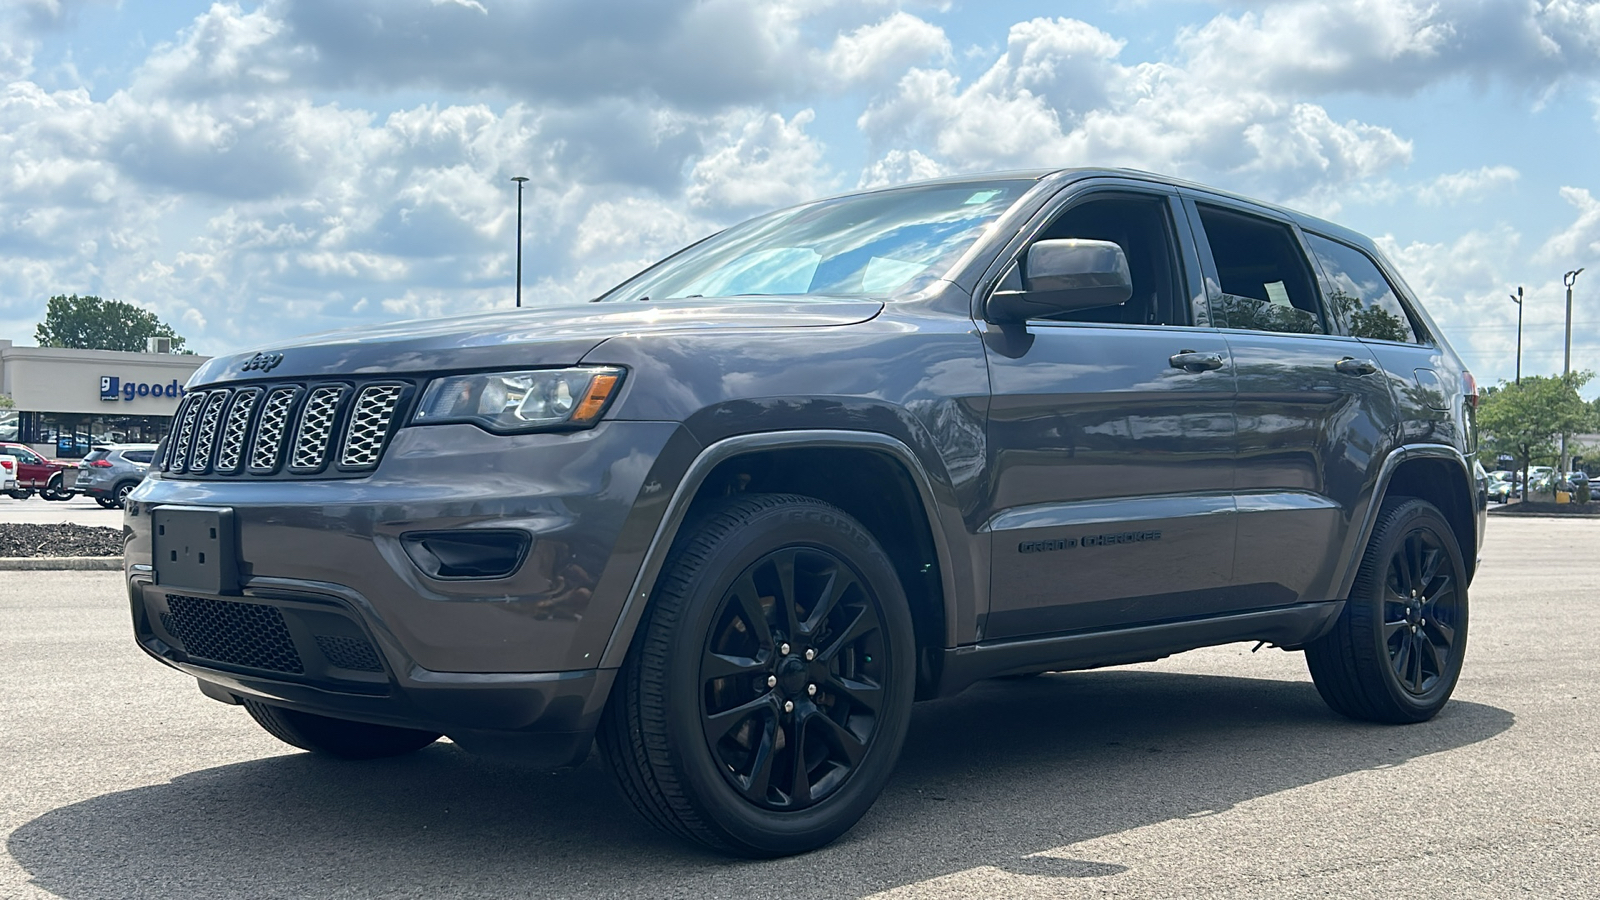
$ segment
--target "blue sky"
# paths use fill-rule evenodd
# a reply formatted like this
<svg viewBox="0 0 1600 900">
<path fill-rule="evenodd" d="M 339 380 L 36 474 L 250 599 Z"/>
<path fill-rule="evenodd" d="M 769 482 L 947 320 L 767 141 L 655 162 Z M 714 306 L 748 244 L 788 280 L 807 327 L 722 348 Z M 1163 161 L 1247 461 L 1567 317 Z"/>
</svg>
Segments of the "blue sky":
<svg viewBox="0 0 1600 900">
<path fill-rule="evenodd" d="M 528 175 L 524 302 L 555 303 L 585 298 L 680 245 L 758 211 L 858 186 L 1025 165 L 1126 165 L 1179 175 L 1322 214 L 1378 238 L 1484 383 L 1512 377 L 1517 285 L 1527 290 L 1524 372 L 1554 372 L 1561 366 L 1563 272 L 1582 266 L 1574 312 L 1574 365 L 1600 369 L 1600 2 L 1580 0 L 1248 0 L 1106 0 L 1080 3 L 857 0 L 279 0 L 233 4 L 83 0 L 10 0 L 0 6 L 0 337 L 28 344 L 49 294 L 92 293 L 138 303 L 172 322 L 202 354 L 245 350 L 308 331 L 511 305 L 514 258 L 514 175 Z"/>
</svg>

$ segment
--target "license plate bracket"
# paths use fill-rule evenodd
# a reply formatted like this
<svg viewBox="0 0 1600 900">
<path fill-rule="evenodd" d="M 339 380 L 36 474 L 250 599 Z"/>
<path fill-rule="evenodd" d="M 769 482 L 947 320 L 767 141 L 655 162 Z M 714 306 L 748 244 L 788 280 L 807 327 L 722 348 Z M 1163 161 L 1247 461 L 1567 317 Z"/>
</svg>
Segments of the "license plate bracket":
<svg viewBox="0 0 1600 900">
<path fill-rule="evenodd" d="M 218 596 L 239 594 L 234 514 L 232 508 L 164 505 L 151 508 L 151 517 L 154 579 L 158 585 Z"/>
</svg>

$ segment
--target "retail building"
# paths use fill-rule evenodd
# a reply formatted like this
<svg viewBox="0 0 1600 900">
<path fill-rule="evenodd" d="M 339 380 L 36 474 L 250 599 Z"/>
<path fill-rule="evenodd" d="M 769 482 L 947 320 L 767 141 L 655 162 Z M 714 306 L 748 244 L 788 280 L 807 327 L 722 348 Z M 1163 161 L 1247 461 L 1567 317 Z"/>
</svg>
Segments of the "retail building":
<svg viewBox="0 0 1600 900">
<path fill-rule="evenodd" d="M 189 378 L 209 357 L 168 353 L 141 353 L 14 346 L 10 340 L 0 340 L 0 395 L 10 396 L 14 408 L 0 410 L 0 440 L 27 443 L 45 455 L 68 458 L 84 456 L 92 444 L 112 442 L 154 442 L 165 436 Z"/>
</svg>

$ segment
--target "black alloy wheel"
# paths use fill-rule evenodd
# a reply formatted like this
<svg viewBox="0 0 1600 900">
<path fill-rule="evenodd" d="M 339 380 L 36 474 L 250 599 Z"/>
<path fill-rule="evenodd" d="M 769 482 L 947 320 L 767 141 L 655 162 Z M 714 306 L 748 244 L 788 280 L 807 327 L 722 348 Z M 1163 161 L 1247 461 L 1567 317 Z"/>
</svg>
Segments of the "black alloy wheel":
<svg viewBox="0 0 1600 900">
<path fill-rule="evenodd" d="M 1451 672 L 1451 659 L 1455 648 L 1461 597 L 1456 580 L 1448 565 L 1448 552 L 1434 532 L 1425 528 L 1407 532 L 1397 551 L 1390 556 L 1385 582 L 1383 636 L 1390 663 L 1401 685 L 1412 695 L 1424 696 Z"/>
<path fill-rule="evenodd" d="M 700 660 L 701 724 L 708 748 L 733 788 L 755 805 L 772 810 L 800 810 L 828 798 L 856 772 L 877 729 L 885 679 L 891 663 L 878 606 L 848 563 L 825 547 L 786 547 L 766 554 L 739 576 L 722 596 Z"/>
<path fill-rule="evenodd" d="M 854 826 L 886 785 L 908 730 L 915 683 L 915 642 L 908 604 L 894 566 L 873 536 L 848 514 L 819 500 L 794 495 L 758 494 L 729 498 L 699 517 L 675 542 L 603 714 L 596 740 L 623 794 L 654 826 L 726 853 L 765 858 L 803 852 L 825 845 Z"/>
<path fill-rule="evenodd" d="M 1333 710 L 1355 719 L 1391 723 L 1409 723 L 1429 720 L 1446 704 L 1459 678 L 1467 641 L 1468 620 L 1467 571 L 1453 529 L 1435 506 L 1420 499 L 1398 497 L 1384 500 L 1345 607 L 1329 632 L 1306 647 L 1307 663 L 1318 691 Z"/>
</svg>

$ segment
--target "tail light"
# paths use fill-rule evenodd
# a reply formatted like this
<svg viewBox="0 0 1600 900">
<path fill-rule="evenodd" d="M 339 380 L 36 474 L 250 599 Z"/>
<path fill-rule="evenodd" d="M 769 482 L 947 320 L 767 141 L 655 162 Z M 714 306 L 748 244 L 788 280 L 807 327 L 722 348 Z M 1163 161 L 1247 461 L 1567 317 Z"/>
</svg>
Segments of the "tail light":
<svg viewBox="0 0 1600 900">
<path fill-rule="evenodd" d="M 1463 370 L 1462 380 L 1464 397 L 1469 407 L 1476 409 L 1479 399 L 1479 393 L 1475 378 L 1470 371 Z"/>
<path fill-rule="evenodd" d="M 107 460 L 103 459 L 99 460 L 96 460 L 89 463 L 90 466 L 98 468 L 110 468 L 114 465 Z"/>
</svg>

